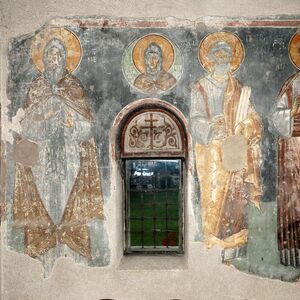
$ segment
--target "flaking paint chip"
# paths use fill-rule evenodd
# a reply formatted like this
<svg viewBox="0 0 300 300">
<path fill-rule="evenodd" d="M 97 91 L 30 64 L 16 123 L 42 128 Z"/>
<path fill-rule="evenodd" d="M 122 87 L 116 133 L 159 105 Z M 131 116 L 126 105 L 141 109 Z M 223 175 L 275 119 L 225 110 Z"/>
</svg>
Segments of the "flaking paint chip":
<svg viewBox="0 0 300 300">
<path fill-rule="evenodd" d="M 238 171 L 246 167 L 247 147 L 246 139 L 241 135 L 232 135 L 234 136 L 230 136 L 224 140 L 224 142 L 222 146 L 222 154 L 223 166 L 225 170 L 230 171 Z"/>
</svg>

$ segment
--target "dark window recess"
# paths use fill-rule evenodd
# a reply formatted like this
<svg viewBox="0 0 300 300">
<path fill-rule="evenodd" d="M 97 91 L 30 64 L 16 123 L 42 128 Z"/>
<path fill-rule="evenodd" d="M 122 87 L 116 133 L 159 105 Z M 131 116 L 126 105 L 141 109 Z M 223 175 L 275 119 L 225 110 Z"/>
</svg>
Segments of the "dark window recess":
<svg viewBox="0 0 300 300">
<path fill-rule="evenodd" d="M 183 240 L 182 236 L 183 226 L 183 220 L 182 177 L 182 159 L 125 159 L 126 177 L 125 225 L 126 245 L 125 253 L 140 252 L 168 252 L 183 253 Z"/>
</svg>

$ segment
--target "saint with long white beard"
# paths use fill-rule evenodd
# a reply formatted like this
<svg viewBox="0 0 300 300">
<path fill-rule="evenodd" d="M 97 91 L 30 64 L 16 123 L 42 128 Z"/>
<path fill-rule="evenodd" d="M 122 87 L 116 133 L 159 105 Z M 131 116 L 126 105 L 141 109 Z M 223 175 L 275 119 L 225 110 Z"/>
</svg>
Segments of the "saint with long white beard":
<svg viewBox="0 0 300 300">
<path fill-rule="evenodd" d="M 236 36 L 228 32 L 219 32 L 207 36 L 200 45 L 200 61 L 209 72 L 207 76 L 197 81 L 192 88 L 190 114 L 192 135 L 195 142 L 195 150 L 198 178 L 200 182 L 202 222 L 205 243 L 208 249 L 216 244 L 223 248 L 223 260 L 225 261 L 233 259 L 243 254 L 247 243 L 248 229 L 247 207 L 252 201 L 258 208 L 261 192 L 260 165 L 261 161 L 260 157 L 261 121 L 250 102 L 251 89 L 240 84 L 237 80 L 233 78 L 232 73 L 242 61 L 242 44 Z"/>
<path fill-rule="evenodd" d="M 42 61 L 44 68 L 43 73 L 32 82 L 24 105 L 25 117 L 21 122 L 22 130 L 13 155 L 16 162 L 16 169 L 14 199 L 14 218 L 16 226 L 24 228 L 25 238 L 25 250 L 28 255 L 53 263 L 57 257 L 69 255 L 72 250 L 86 260 L 91 258 L 90 232 L 89 223 L 93 219 L 103 219 L 103 203 L 99 171 L 97 163 L 96 149 L 91 127 L 92 116 L 85 92 L 79 80 L 71 74 L 68 68 L 68 53 L 63 42 L 54 36 L 44 47 Z M 33 160 L 30 162 L 20 159 L 19 154 L 29 145 L 35 145 L 38 150 L 38 161 Z M 46 255 L 55 259 L 53 260 L 45 259 Z"/>
</svg>

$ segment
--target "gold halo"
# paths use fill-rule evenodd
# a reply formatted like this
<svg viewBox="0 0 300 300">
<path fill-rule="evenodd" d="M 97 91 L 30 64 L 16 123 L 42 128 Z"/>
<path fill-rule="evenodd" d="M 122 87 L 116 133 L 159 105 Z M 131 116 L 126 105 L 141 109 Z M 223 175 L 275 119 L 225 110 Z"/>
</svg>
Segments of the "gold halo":
<svg viewBox="0 0 300 300">
<path fill-rule="evenodd" d="M 296 68 L 300 69 L 300 32 L 296 32 L 291 39 L 289 45 L 289 50 L 288 48 L 289 54 L 289 56 L 291 61 Z"/>
<path fill-rule="evenodd" d="M 233 73 L 238 69 L 242 62 L 244 58 L 245 52 L 243 44 L 239 38 L 239 37 L 230 32 L 222 31 L 221 32 L 217 32 L 210 34 L 203 38 L 199 46 L 199 59 L 200 63 L 206 71 L 212 72 L 213 68 L 212 62 L 207 56 L 215 43 L 220 41 L 225 42 L 229 45 L 232 50 L 232 60 L 230 70 Z"/>
<path fill-rule="evenodd" d="M 162 60 L 162 66 L 163 70 L 168 71 L 171 67 L 174 61 L 174 57 L 175 57 L 173 45 L 171 43 L 168 39 L 160 35 L 156 34 L 151 34 L 143 37 L 138 40 L 135 45 L 132 52 L 132 56 L 133 62 L 136 68 L 142 73 L 144 73 L 146 68 L 145 65 L 144 59 L 144 55 L 145 51 L 147 48 L 151 43 L 155 43 L 161 47 L 163 57 Z"/>
<path fill-rule="evenodd" d="M 80 42 L 77 36 L 73 32 L 68 29 L 64 28 L 59 28 L 55 27 L 53 28 L 48 28 L 42 31 L 35 35 L 32 42 L 31 49 L 31 57 L 33 62 L 38 70 L 38 71 L 43 72 L 44 70 L 43 56 L 46 45 L 54 38 L 56 38 L 61 41 L 64 45 L 67 52 L 66 59 L 66 67 L 69 72 L 73 72 L 78 66 L 80 62 L 81 58 L 82 51 Z"/>
</svg>

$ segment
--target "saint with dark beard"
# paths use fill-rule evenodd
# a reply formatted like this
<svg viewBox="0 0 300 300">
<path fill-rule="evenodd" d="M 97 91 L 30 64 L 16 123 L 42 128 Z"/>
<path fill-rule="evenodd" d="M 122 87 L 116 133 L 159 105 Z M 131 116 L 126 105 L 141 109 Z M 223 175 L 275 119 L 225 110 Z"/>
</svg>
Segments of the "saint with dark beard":
<svg viewBox="0 0 300 300">
<path fill-rule="evenodd" d="M 14 218 L 16 226 L 24 228 L 25 236 L 25 252 L 32 257 L 38 257 L 47 255 L 56 257 L 68 255 L 69 251 L 74 251 L 87 259 L 91 258 L 90 233 L 89 223 L 93 219 L 103 219 L 103 203 L 95 144 L 91 128 L 92 115 L 85 92 L 80 82 L 67 68 L 67 51 L 62 41 L 54 37 L 44 48 L 43 57 L 44 72 L 32 82 L 24 105 L 25 117 L 21 122 L 22 130 L 13 155 L 16 162 L 16 168 L 14 198 Z M 21 154 L 27 149 L 37 149 L 38 159 L 23 159 Z"/>
<path fill-rule="evenodd" d="M 148 93 L 152 93 L 159 92 L 167 90 L 176 84 L 176 80 L 174 76 L 163 69 L 163 58 L 162 51 L 159 45 L 155 43 L 152 43 L 146 48 L 144 56 L 146 70 L 136 78 L 134 82 L 134 86 L 143 91 Z"/>
</svg>

